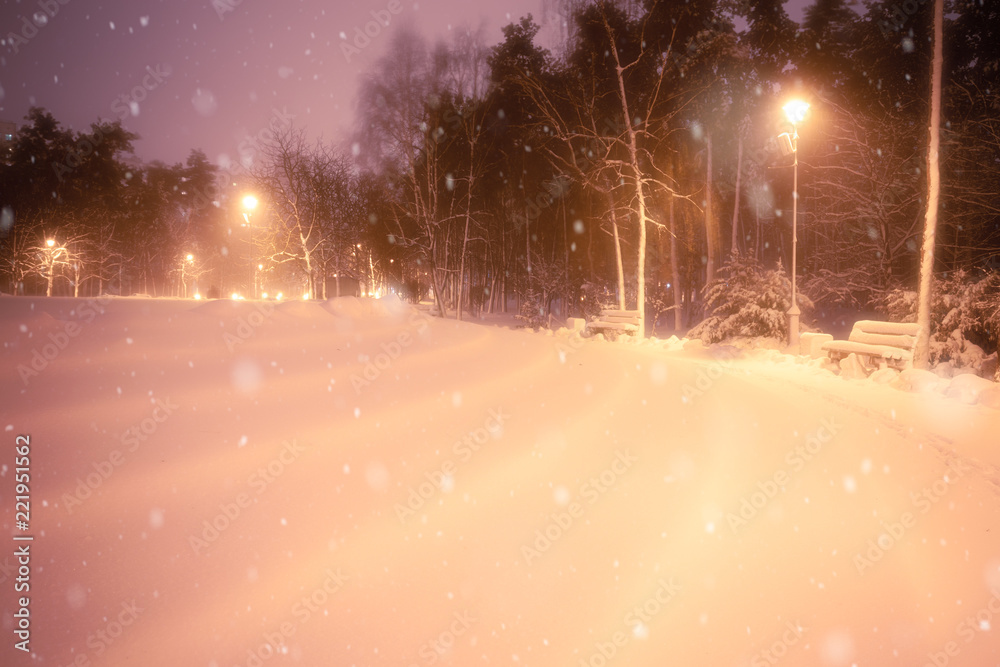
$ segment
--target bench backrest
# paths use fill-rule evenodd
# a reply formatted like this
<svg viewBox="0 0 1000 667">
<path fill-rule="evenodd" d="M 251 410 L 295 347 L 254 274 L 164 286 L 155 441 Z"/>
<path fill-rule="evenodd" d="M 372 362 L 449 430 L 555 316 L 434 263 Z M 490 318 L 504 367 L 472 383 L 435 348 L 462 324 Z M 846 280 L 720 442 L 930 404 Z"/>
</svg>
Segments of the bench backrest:
<svg viewBox="0 0 1000 667">
<path fill-rule="evenodd" d="M 610 322 L 638 323 L 640 316 L 639 311 L 606 309 L 601 311 L 599 318 L 601 321 Z"/>
<path fill-rule="evenodd" d="M 856 322 L 849 337 L 850 341 L 867 344 L 890 346 L 908 350 L 912 350 L 915 346 L 920 326 L 914 323 L 902 323 L 862 320 Z"/>
</svg>

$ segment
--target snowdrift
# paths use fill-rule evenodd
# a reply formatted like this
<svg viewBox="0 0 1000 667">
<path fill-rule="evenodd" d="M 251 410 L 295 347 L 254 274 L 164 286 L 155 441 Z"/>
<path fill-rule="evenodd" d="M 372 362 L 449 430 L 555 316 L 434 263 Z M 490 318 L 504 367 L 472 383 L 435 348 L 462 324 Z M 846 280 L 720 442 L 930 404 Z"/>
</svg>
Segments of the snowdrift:
<svg viewBox="0 0 1000 667">
<path fill-rule="evenodd" d="M 959 376 L 944 391 L 899 391 L 892 382 L 920 385 L 920 373 L 848 382 L 820 366 L 769 352 L 714 348 L 679 340 L 606 343 L 563 332 L 541 335 L 435 318 L 398 303 L 355 299 L 302 303 L 112 299 L 89 322 L 73 300 L 1 298 L 0 323 L 7 380 L 0 389 L 6 457 L 0 464 L 3 529 L 7 537 L 30 535 L 30 644 L 36 663 L 59 665 L 373 665 L 700 666 L 997 664 L 1000 658 L 999 412 L 981 403 L 992 388 Z M 0 664 L 20 664 L 26 657 L 13 646 L 16 563 L 10 547 L 0 557 L 0 617 L 8 640 L 0 644 Z M 22 530 L 14 513 L 15 437 L 30 437 L 30 519 Z"/>
</svg>

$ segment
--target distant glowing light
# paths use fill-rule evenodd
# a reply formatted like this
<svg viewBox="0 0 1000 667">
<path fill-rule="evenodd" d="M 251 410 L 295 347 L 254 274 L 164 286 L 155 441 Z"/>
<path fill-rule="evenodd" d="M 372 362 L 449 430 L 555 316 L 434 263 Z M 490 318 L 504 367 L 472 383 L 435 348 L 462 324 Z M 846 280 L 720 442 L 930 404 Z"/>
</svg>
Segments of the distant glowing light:
<svg viewBox="0 0 1000 667">
<path fill-rule="evenodd" d="M 245 298 L 236 292 L 235 292 L 231 295 L 232 300 L 242 300 Z"/>
<path fill-rule="evenodd" d="M 303 295 L 303 300 L 307 300 L 310 299 L 310 292 L 306 291 Z"/>
<path fill-rule="evenodd" d="M 200 293 L 195 293 L 194 295 L 194 299 L 197 300 L 201 300 L 202 297 L 201 297 Z"/>
<path fill-rule="evenodd" d="M 252 195 L 245 195 L 242 201 L 244 208 L 251 210 L 255 209 L 258 203 L 258 201 L 256 197 Z"/>
<path fill-rule="evenodd" d="M 51 248 L 52 247 L 55 245 L 55 241 L 52 239 L 47 239 L 46 241 L 46 245 Z"/>
<path fill-rule="evenodd" d="M 193 261 L 193 254 L 190 254 L 190 253 L 186 255 L 186 260 L 189 262 Z"/>
<path fill-rule="evenodd" d="M 277 292 L 276 298 L 278 301 L 282 300 L 283 296 L 283 295 L 280 291 L 278 294 Z"/>
</svg>

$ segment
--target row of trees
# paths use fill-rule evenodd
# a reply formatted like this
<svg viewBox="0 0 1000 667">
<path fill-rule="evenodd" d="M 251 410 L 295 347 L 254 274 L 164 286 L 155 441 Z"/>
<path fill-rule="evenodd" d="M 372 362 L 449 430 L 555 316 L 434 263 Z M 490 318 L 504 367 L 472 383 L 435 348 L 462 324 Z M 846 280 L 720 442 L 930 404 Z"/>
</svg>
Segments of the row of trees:
<svg viewBox="0 0 1000 667">
<path fill-rule="evenodd" d="M 325 297 L 328 276 L 334 289 L 346 278 L 345 291 L 371 290 L 388 284 L 383 264 L 385 235 L 374 233 L 380 199 L 370 176 L 362 175 L 344 155 L 319 144 L 307 144 L 301 131 L 285 127 L 260 149 L 255 164 L 237 176 L 210 163 L 200 151 L 192 151 L 185 164 L 141 163 L 132 156 L 132 143 L 137 137 L 115 123 L 99 121 L 80 134 L 63 128 L 47 111 L 32 108 L 0 165 L 0 230 L 4 290 L 13 293 L 92 295 L 108 293 L 189 296 L 196 291 L 211 297 L 236 292 L 246 296 L 268 290 Z M 262 204 L 257 210 L 243 211 L 242 198 L 253 192 Z"/>
<path fill-rule="evenodd" d="M 733 253 L 766 266 L 790 265 L 791 158 L 778 151 L 773 137 L 788 129 L 779 111 L 784 99 L 795 94 L 811 103 L 811 116 L 799 127 L 799 274 L 806 296 L 822 310 L 874 308 L 897 286 L 915 287 L 927 190 L 926 170 L 931 14 L 928 7 L 891 22 L 891 1 L 868 4 L 860 15 L 844 0 L 816 0 L 800 27 L 788 19 L 779 0 L 601 1 L 554 2 L 566 29 L 551 51 L 540 44 L 539 27 L 530 16 L 506 26 L 502 43 L 487 46 L 480 32 L 460 32 L 452 42 L 429 45 L 417 34 L 401 30 L 361 83 L 357 133 L 346 147 L 310 141 L 303 128 L 284 127 L 260 147 L 233 190 L 231 177 L 194 151 L 185 165 L 142 165 L 127 159 L 134 137 L 115 124 L 99 123 L 82 135 L 65 131 L 41 109 L 32 111 L 0 173 L 4 215 L 4 269 L 12 289 L 26 280 L 25 269 L 53 229 L 81 264 L 73 283 L 98 291 L 180 292 L 185 271 L 208 271 L 210 283 L 252 292 L 247 267 L 259 285 L 296 283 L 313 296 L 327 296 L 346 277 L 367 292 L 390 287 L 418 296 L 432 292 L 442 314 L 515 307 L 531 322 L 610 304 L 673 315 L 670 324 L 681 329 L 702 319 L 702 292 Z M 1000 253 L 1000 130 L 996 91 L 1000 85 L 1000 44 L 990 33 L 1000 21 L 993 4 L 952 1 L 947 6 L 938 273 L 987 269 Z M 256 192 L 262 207 L 243 217 L 241 191 Z M 184 267 L 187 252 L 203 264 Z"/>
<path fill-rule="evenodd" d="M 581 302 L 593 290 L 625 309 L 642 304 L 651 315 L 672 309 L 676 328 L 696 321 L 701 315 L 700 293 L 729 255 L 738 252 L 770 265 L 790 264 L 791 158 L 774 149 L 773 137 L 789 129 L 779 112 L 783 99 L 796 94 L 811 103 L 812 114 L 800 128 L 800 272 L 807 296 L 822 309 L 873 309 L 898 285 L 916 286 L 927 192 L 926 171 L 931 13 L 921 8 L 902 25 L 888 22 L 890 3 L 872 3 L 859 15 L 845 1 L 821 0 L 808 9 L 803 26 L 795 26 L 777 1 L 663 3 L 652 1 L 562 3 L 569 30 L 554 54 L 538 44 L 539 27 L 528 17 L 506 27 L 504 42 L 488 49 L 470 32 L 452 44 L 428 48 L 417 35 L 402 33 L 368 76 L 361 94 L 359 144 L 363 167 L 378 175 L 390 195 L 393 241 L 427 267 L 438 301 L 460 313 L 482 294 L 501 309 L 516 294 L 530 317 Z M 990 268 L 1000 252 L 1000 145 L 996 126 L 999 47 L 989 34 L 1000 18 L 992 5 L 954 2 L 947 7 L 941 211 L 937 273 Z"/>
<path fill-rule="evenodd" d="M 0 197 L 3 273 L 5 288 L 14 294 L 37 291 L 43 283 L 47 291 L 75 294 L 128 293 L 139 292 L 164 294 L 179 289 L 179 273 L 199 273 L 197 266 L 180 267 L 187 254 L 195 252 L 202 261 L 222 246 L 219 210 L 203 192 L 214 190 L 216 168 L 200 152 L 193 152 L 185 165 L 142 164 L 130 156 L 136 136 L 124 130 L 118 122 L 96 121 L 88 131 L 78 133 L 65 129 L 44 109 L 32 108 L 0 165 Z"/>
</svg>

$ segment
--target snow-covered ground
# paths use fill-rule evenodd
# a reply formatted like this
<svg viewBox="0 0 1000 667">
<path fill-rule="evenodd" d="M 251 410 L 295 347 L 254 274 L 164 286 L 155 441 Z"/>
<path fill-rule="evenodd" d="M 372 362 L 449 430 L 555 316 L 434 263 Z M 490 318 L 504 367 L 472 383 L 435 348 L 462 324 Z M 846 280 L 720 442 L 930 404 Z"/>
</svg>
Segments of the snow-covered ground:
<svg viewBox="0 0 1000 667">
<path fill-rule="evenodd" d="M 1000 410 L 932 392 L 908 392 L 872 381 L 847 380 L 785 357 L 673 344 L 621 344 L 439 320 L 384 300 L 269 303 L 115 299 L 106 302 L 0 297 L 3 350 L 3 458 L 0 463 L 4 549 L 0 552 L 3 666 L 32 661 L 15 647 L 16 536 L 30 535 L 30 644 L 35 665 L 316 665 L 758 666 L 767 665 L 1000 665 Z M 15 438 L 30 435 L 30 529 L 15 526 Z"/>
</svg>

